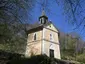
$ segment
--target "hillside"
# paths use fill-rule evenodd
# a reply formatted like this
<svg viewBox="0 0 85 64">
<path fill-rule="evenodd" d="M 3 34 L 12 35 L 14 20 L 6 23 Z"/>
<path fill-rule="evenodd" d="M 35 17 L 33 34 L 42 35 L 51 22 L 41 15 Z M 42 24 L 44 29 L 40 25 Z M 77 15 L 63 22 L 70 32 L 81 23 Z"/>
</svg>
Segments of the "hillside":
<svg viewBox="0 0 85 64">
<path fill-rule="evenodd" d="M 68 64 L 73 64 L 73 62 L 62 60 L 57 59 L 53 58 L 49 58 L 48 56 L 44 55 L 38 55 L 27 58 L 23 57 L 25 56 L 20 54 L 15 53 L 11 53 L 2 51 L 0 51 L 0 64 L 65 64 L 70 63 Z"/>
</svg>

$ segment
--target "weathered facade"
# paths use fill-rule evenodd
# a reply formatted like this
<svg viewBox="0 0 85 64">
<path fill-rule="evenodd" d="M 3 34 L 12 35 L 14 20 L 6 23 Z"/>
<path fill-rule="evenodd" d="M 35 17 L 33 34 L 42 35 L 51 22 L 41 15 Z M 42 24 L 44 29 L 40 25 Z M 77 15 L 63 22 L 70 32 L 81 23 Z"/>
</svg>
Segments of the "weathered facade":
<svg viewBox="0 0 85 64">
<path fill-rule="evenodd" d="M 61 58 L 60 55 L 60 53 L 59 40 L 58 35 L 59 33 L 57 28 L 51 23 L 53 22 L 48 21 L 48 17 L 43 13 L 45 12 L 42 12 L 42 16 L 39 17 L 39 22 L 32 25 L 28 28 L 28 34 L 27 45 L 25 55 L 27 56 L 36 55 L 45 54 L 50 57 L 54 57 L 60 59 Z"/>
</svg>

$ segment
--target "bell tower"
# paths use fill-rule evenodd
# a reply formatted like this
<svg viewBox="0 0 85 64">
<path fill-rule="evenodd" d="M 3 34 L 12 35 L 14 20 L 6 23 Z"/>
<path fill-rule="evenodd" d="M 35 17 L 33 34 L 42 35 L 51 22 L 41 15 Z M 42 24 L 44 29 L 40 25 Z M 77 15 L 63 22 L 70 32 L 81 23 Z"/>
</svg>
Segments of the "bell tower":
<svg viewBox="0 0 85 64">
<path fill-rule="evenodd" d="M 48 22 L 48 18 L 45 14 L 45 12 L 43 8 L 42 14 L 39 18 L 39 19 L 40 24 L 46 24 Z"/>
<path fill-rule="evenodd" d="M 50 57 L 53 57 L 59 59 L 61 58 L 60 55 L 59 40 L 58 36 L 59 32 L 57 28 L 53 25 L 51 21 L 49 21 L 47 16 L 45 14 L 44 8 L 41 15 L 39 18 L 39 22 L 37 23 L 33 23 L 35 24 L 30 25 L 27 33 L 28 33 L 27 43 L 25 55 L 27 57 L 29 57 L 33 55 L 39 55 L 44 54 Z"/>
</svg>

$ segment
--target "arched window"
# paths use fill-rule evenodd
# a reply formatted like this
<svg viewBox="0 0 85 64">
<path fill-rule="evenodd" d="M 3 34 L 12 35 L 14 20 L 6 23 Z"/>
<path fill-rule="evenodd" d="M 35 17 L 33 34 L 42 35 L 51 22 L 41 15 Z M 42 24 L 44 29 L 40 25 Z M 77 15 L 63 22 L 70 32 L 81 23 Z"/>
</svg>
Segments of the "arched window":
<svg viewBox="0 0 85 64">
<path fill-rule="evenodd" d="M 42 25 L 42 19 L 41 17 L 40 22 Z"/>
<path fill-rule="evenodd" d="M 34 33 L 34 40 L 36 40 L 36 33 Z"/>
<path fill-rule="evenodd" d="M 52 40 L 52 34 L 50 34 L 50 40 Z"/>
<path fill-rule="evenodd" d="M 53 41 L 53 36 L 54 35 L 50 34 L 50 40 Z"/>
</svg>

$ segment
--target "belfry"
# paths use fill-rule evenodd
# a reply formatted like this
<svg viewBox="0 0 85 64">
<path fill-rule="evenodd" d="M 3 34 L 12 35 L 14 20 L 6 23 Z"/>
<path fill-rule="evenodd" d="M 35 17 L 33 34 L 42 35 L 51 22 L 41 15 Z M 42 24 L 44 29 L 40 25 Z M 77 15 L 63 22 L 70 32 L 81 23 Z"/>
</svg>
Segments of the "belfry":
<svg viewBox="0 0 85 64">
<path fill-rule="evenodd" d="M 44 10 L 43 9 L 42 14 L 39 18 L 39 22 L 34 24 L 30 25 L 30 27 L 28 27 L 28 33 L 27 44 L 26 49 L 25 56 L 29 56 L 28 57 L 32 55 L 39 55 L 44 54 L 50 57 L 55 57 L 53 58 L 61 59 L 60 54 L 60 49 L 59 44 L 60 46 L 59 41 L 59 35 L 58 37 L 59 32 L 57 28 L 55 27 L 51 21 L 49 21 L 47 16 L 46 15 Z"/>
</svg>

